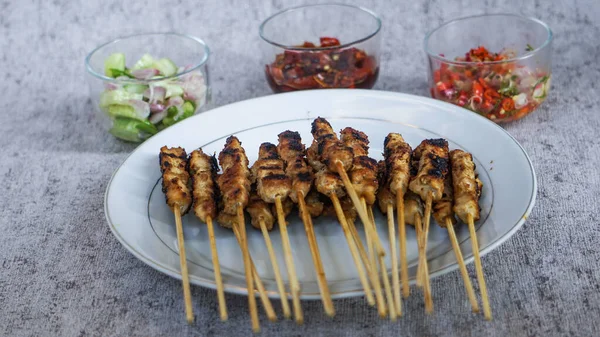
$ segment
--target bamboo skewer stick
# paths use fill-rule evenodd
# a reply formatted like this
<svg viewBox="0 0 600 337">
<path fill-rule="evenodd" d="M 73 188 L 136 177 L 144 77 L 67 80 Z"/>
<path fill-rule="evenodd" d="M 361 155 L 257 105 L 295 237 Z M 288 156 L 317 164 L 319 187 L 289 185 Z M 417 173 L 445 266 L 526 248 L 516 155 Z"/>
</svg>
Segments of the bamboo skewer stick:
<svg viewBox="0 0 600 337">
<path fill-rule="evenodd" d="M 211 250 L 212 260 L 214 269 L 216 286 L 217 286 L 217 295 L 219 306 L 220 313 L 220 317 L 222 321 L 226 321 L 228 317 L 227 309 L 225 300 L 224 293 L 222 278 L 220 269 L 220 265 L 218 257 L 218 253 L 216 243 L 213 222 L 211 217 L 207 217 L 206 221 L 208 232 Z"/>
<path fill-rule="evenodd" d="M 419 264 L 423 266 L 427 263 L 426 252 L 428 240 L 428 234 L 429 232 L 433 197 L 430 191 L 427 196 L 423 220 L 424 224 L 423 225 L 423 229 L 421 234 L 422 246 L 422 253 L 419 257 Z M 421 282 L 425 281 L 422 278 Z M 423 272 L 423 269 L 420 271 Z"/>
<path fill-rule="evenodd" d="M 396 240 L 393 209 L 393 205 L 389 204 L 388 203 L 386 212 L 390 245 L 390 250 L 392 269 L 393 300 L 395 307 L 396 314 L 400 316 L 402 315 L 400 291 L 399 275 L 398 264 L 398 260 L 396 248 Z"/>
<path fill-rule="evenodd" d="M 191 297 L 191 293 L 185 248 L 180 208 L 178 207 L 174 207 L 173 210 L 175 218 L 177 238 L 178 242 L 181 272 L 182 276 L 182 281 L 184 297 L 184 301 L 186 314 L 186 319 L 189 324 L 193 323 L 194 319 Z"/>
<path fill-rule="evenodd" d="M 285 286 L 283 282 L 275 253 L 272 244 L 269 233 L 263 218 L 259 220 L 260 227 L 264 238 L 268 253 L 273 269 L 278 290 L 280 295 L 284 318 L 291 318 L 291 312 L 285 289 Z"/>
<path fill-rule="evenodd" d="M 269 320 L 274 322 L 278 319 L 275 313 L 269 298 L 268 297 L 265 289 L 261 279 L 257 272 L 254 264 L 251 258 L 250 261 L 254 283 L 256 284 L 256 288 L 266 313 Z M 232 227 L 237 240 L 240 245 L 241 245 L 243 241 L 240 233 L 237 227 L 235 225 Z"/>
<path fill-rule="evenodd" d="M 423 268 L 421 258 L 422 254 L 424 254 L 423 249 L 423 239 L 422 241 L 423 231 L 421 217 L 417 215 L 415 217 L 415 226 L 416 234 L 418 249 L 418 261 L 416 277 L 416 285 L 421 288 L 423 287 L 422 279 L 423 281 L 422 270 Z"/>
<path fill-rule="evenodd" d="M 297 193 L 298 205 L 300 210 L 300 214 L 304 225 L 315 270 L 325 312 L 328 316 L 332 317 L 335 315 L 335 311 L 328 286 L 317 242 L 311 217 L 306 208 L 306 205 L 303 193 L 299 191 Z"/>
<path fill-rule="evenodd" d="M 361 240 L 355 225 L 351 222 L 347 222 L 349 227 L 350 232 L 355 243 L 360 257 L 369 278 L 372 273 L 373 266 L 371 265 L 369 256 Z"/>
<path fill-rule="evenodd" d="M 454 250 L 457 261 L 463 280 L 468 297 L 472 307 L 473 312 L 479 312 L 479 307 L 476 298 L 475 293 L 468 274 L 462 254 L 455 232 L 451 221 L 447 217 L 446 222 L 446 227 L 448 231 L 449 237 Z"/>
<path fill-rule="evenodd" d="M 426 248 L 426 243 L 425 230 L 421 229 L 421 249 L 420 257 L 424 256 L 421 267 L 421 273 L 422 283 L 424 295 L 425 305 L 426 312 L 429 313 L 433 312 L 433 303 L 431 295 L 431 291 L 429 279 L 429 273 L 427 264 L 427 260 L 425 256 Z M 420 217 L 416 215 L 415 222 L 415 226 L 420 229 L 423 224 Z M 417 275 L 417 280 L 419 279 L 419 275 Z"/>
<path fill-rule="evenodd" d="M 267 294 L 261 279 L 252 260 L 251 262 L 253 277 L 260 298 L 268 318 L 272 322 L 277 321 L 277 317 L 273 308 L 270 300 Z"/>
<path fill-rule="evenodd" d="M 408 271 L 407 254 L 406 243 L 407 245 L 406 236 L 406 227 L 404 209 L 404 193 L 399 189 L 396 193 L 397 210 L 398 212 L 397 216 L 398 218 L 399 235 L 400 255 L 401 270 L 402 290 L 402 294 L 404 298 L 408 297 L 410 293 L 408 278 Z"/>
<path fill-rule="evenodd" d="M 254 287 L 252 271 L 252 263 L 248 248 L 243 207 L 238 204 L 237 209 L 238 222 L 233 226 L 239 226 L 240 245 L 242 252 L 245 269 L 245 274 L 248 292 L 248 298 L 249 310 L 251 319 L 252 329 L 255 332 L 260 332 L 260 326 L 258 318 L 256 299 L 254 293 Z"/>
<path fill-rule="evenodd" d="M 292 297 L 293 307 L 295 319 L 297 324 L 303 324 L 304 319 L 299 296 L 300 294 L 300 286 L 297 277 L 292 255 L 289 237 L 287 230 L 287 224 L 285 220 L 281 198 L 277 197 L 275 201 L 278 221 L 281 234 L 284 256 L 290 282 L 290 286 Z"/>
<path fill-rule="evenodd" d="M 477 239 L 477 235 L 475 231 L 474 220 L 472 214 L 468 214 L 468 225 L 471 238 L 472 246 L 477 277 L 480 289 L 482 300 L 484 316 L 486 320 L 492 320 L 491 308 L 489 302 L 488 294 L 482 267 L 479 250 L 479 247 Z"/>
<path fill-rule="evenodd" d="M 383 318 L 387 316 L 386 304 L 384 299 L 378 274 L 376 254 L 379 258 L 374 249 L 373 238 L 370 234 L 370 231 L 365 228 L 366 239 L 367 243 L 368 255 L 368 263 L 370 264 L 371 268 L 369 275 L 375 291 L 376 302 L 378 311 L 380 317 Z M 367 208 L 365 198 L 361 198 L 361 204 L 366 210 Z M 370 223 L 374 223 L 373 218 L 369 216 Z M 369 226 L 369 224 L 365 224 L 364 227 Z"/>
<path fill-rule="evenodd" d="M 381 277 L 383 280 L 385 293 L 388 306 L 389 317 L 391 321 L 395 321 L 397 319 L 397 315 L 396 304 L 393 296 L 391 287 L 388 276 L 387 269 L 383 256 L 378 256 L 379 261 L 379 267 L 381 271 Z M 367 208 L 369 216 L 373 224 L 375 224 L 375 221 L 373 212 L 372 207 Z M 394 236 L 391 237 L 394 238 Z"/>
<path fill-rule="evenodd" d="M 371 288 L 367 279 L 365 272 L 361 263 L 360 257 L 357 251 L 356 244 L 352 236 L 351 231 L 345 217 L 340 203 L 338 198 L 336 194 L 331 194 L 330 197 L 335 209 L 336 214 L 341 225 L 345 236 L 348 243 L 351 254 L 359 275 L 359 278 L 364 290 L 367 301 L 371 306 L 375 305 L 375 300 L 372 293 Z"/>
<path fill-rule="evenodd" d="M 424 281 L 425 305 L 425 309 L 427 313 L 432 313 L 433 311 L 433 302 L 431 292 L 428 264 L 426 262 L 423 269 L 424 275 Z"/>
<path fill-rule="evenodd" d="M 378 234 L 374 232 L 371 226 L 367 226 L 370 221 L 368 217 L 367 210 L 363 207 L 357 194 L 350 180 L 346 171 L 344 170 L 342 162 L 338 161 L 336 164 L 338 173 L 342 180 L 345 186 L 346 190 L 352 201 L 364 226 L 366 231 L 370 231 L 370 235 L 373 237 L 376 250 L 379 255 L 385 256 L 385 251 L 381 243 L 378 238 Z"/>
</svg>

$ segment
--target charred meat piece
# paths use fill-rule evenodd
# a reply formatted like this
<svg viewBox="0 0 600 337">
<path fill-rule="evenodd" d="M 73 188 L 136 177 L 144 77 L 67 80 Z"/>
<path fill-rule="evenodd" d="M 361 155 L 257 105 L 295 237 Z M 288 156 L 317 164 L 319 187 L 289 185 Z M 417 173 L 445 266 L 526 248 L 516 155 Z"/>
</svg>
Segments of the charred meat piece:
<svg viewBox="0 0 600 337">
<path fill-rule="evenodd" d="M 404 207 L 405 223 L 410 225 L 415 226 L 416 222 L 416 218 L 417 216 L 421 218 L 423 217 L 424 209 L 423 203 L 418 195 L 409 190 L 404 197 Z"/>
<path fill-rule="evenodd" d="M 474 222 L 480 219 L 480 211 L 478 203 L 481 192 L 482 185 L 475 172 L 476 168 L 471 153 L 456 149 L 450 153 L 450 160 L 452 168 L 452 177 L 454 192 L 454 211 L 457 215 L 464 223 L 468 223 L 468 215 L 472 215 Z"/>
<path fill-rule="evenodd" d="M 329 197 L 331 194 L 335 194 L 340 198 L 346 195 L 343 182 L 339 175 L 335 173 L 326 170 L 322 170 L 317 172 L 315 176 L 315 186 L 317 191 Z"/>
<path fill-rule="evenodd" d="M 175 148 L 170 148 L 163 146 L 160 150 L 159 157 L 160 167 L 162 175 L 162 190 L 165 194 L 167 206 L 172 210 L 179 208 L 181 216 L 188 212 L 192 203 L 192 194 L 189 187 L 190 181 L 190 176 L 187 170 L 187 154 L 185 150 L 179 147 Z"/>
<path fill-rule="evenodd" d="M 417 175 L 413 178 L 409 184 L 410 190 L 419 195 L 425 201 L 431 192 L 433 201 L 441 200 L 444 189 L 444 179 L 448 172 L 449 167 L 448 158 L 448 142 L 444 139 L 426 139 L 415 150 L 415 156 L 419 158 L 419 169 Z"/>
<path fill-rule="evenodd" d="M 395 194 L 398 190 L 405 194 L 408 188 L 411 176 L 410 163 L 412 150 L 409 144 L 405 142 L 402 136 L 396 133 L 391 133 L 384 139 L 384 154 L 387 171 L 388 172 L 389 188 Z"/>
<path fill-rule="evenodd" d="M 305 197 L 309 194 L 314 177 L 312 168 L 308 166 L 304 157 L 304 145 L 302 144 L 300 134 L 297 132 L 288 131 L 278 134 L 279 142 L 277 148 L 279 154 L 286 164 L 285 173 L 291 180 L 292 186 L 291 184 L 292 193 L 290 193 L 290 198 L 294 203 L 298 203 L 298 193 Z"/>
<path fill-rule="evenodd" d="M 368 156 L 369 142 L 367 135 L 362 132 L 352 128 L 348 127 L 341 131 L 341 141 L 347 146 L 352 148 L 354 155 L 352 168 L 349 173 L 350 179 L 359 197 L 365 198 L 366 203 L 370 205 L 374 204 L 376 200 L 376 195 L 379 184 L 377 177 L 377 162 Z"/>
<path fill-rule="evenodd" d="M 217 182 L 221 195 L 222 203 L 224 212 L 230 214 L 236 214 L 237 208 L 246 206 L 248 202 L 251 187 L 250 178 L 250 172 L 248 168 L 248 159 L 240 142 L 235 136 L 230 136 L 227 140 L 224 148 L 219 155 L 219 161 L 224 173 L 217 178 Z"/>
<path fill-rule="evenodd" d="M 311 189 L 305 199 L 306 207 L 308 212 L 312 217 L 316 217 L 320 216 L 323 212 L 324 202 L 321 197 L 323 195 L 319 193 L 314 189 Z"/>
<path fill-rule="evenodd" d="M 265 224 L 268 231 L 272 230 L 275 222 L 275 218 L 272 213 L 269 204 L 262 200 L 260 196 L 257 193 L 256 188 L 257 187 L 253 186 L 249 199 L 248 205 L 246 207 L 246 211 L 250 214 L 252 226 L 260 230 L 260 223 L 261 219 Z"/>
<path fill-rule="evenodd" d="M 252 171 L 256 181 L 258 194 L 266 203 L 275 203 L 277 197 L 284 201 L 290 193 L 291 189 L 291 179 L 285 173 L 283 160 L 279 157 L 276 146 L 270 143 L 262 143 L 259 149 L 259 159 L 253 164 Z"/>
<path fill-rule="evenodd" d="M 207 223 L 207 218 L 216 219 L 217 213 L 217 193 L 215 180 L 218 168 L 215 156 L 210 156 L 204 153 L 201 148 L 191 153 L 188 163 L 189 172 L 192 180 L 193 204 L 193 210 L 196 216 L 203 222 Z"/>
<path fill-rule="evenodd" d="M 352 168 L 353 155 L 352 148 L 345 145 L 340 141 L 327 120 L 319 117 L 313 121 L 311 131 L 315 141 L 317 142 L 317 147 L 316 152 L 320 161 L 332 172 L 337 172 L 337 162 L 341 163 L 346 172 Z"/>
<path fill-rule="evenodd" d="M 395 196 L 390 192 L 387 176 L 387 170 L 385 162 L 386 161 L 380 160 L 377 165 L 377 177 L 379 184 L 377 199 L 380 211 L 384 214 L 387 214 L 387 208 L 390 204 L 394 210 L 396 207 Z"/>
<path fill-rule="evenodd" d="M 434 218 L 440 227 L 447 228 L 447 220 L 449 220 L 453 226 L 456 224 L 456 218 L 454 217 L 453 204 L 453 196 L 452 177 L 450 171 L 446 176 L 444 180 L 444 189 L 443 194 L 441 199 L 433 203 L 432 209 Z"/>
</svg>

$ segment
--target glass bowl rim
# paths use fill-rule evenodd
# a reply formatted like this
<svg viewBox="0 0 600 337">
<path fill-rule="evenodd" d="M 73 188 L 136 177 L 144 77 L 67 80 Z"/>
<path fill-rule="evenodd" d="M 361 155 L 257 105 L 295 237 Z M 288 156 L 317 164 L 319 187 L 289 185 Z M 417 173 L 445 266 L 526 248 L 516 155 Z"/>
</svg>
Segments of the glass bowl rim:
<svg viewBox="0 0 600 337">
<path fill-rule="evenodd" d="M 353 45 L 366 41 L 377 35 L 381 31 L 382 21 L 378 15 L 372 11 L 364 7 L 337 3 L 325 3 L 321 4 L 311 4 L 292 7 L 284 9 L 271 15 L 260 24 L 259 29 L 259 35 L 261 39 L 270 44 L 287 50 L 304 51 L 316 51 L 336 49 L 346 48 Z M 284 45 L 271 40 L 265 36 L 264 31 L 265 26 L 273 19 L 283 14 L 294 11 L 310 7 L 345 7 L 361 11 L 370 15 L 375 21 L 377 26 L 375 30 L 366 36 L 347 43 L 342 44 L 338 46 L 304 48 L 304 47 Z"/>
<path fill-rule="evenodd" d="M 428 33 L 427 34 L 424 39 L 424 49 L 428 56 L 442 62 L 455 65 L 470 66 L 499 64 L 512 63 L 524 60 L 534 56 L 550 45 L 553 39 L 553 33 L 549 26 L 544 22 L 538 19 L 517 14 L 509 13 L 494 13 L 490 14 L 484 14 L 468 16 L 454 19 L 446 22 L 442 24 Z M 547 31 L 547 37 L 542 45 L 520 56 L 504 60 L 480 62 L 458 61 L 452 60 L 437 54 L 432 53 L 428 47 L 428 41 L 433 34 L 439 30 L 457 22 L 469 20 L 483 17 L 510 17 L 522 19 L 539 24 Z"/>
<path fill-rule="evenodd" d="M 92 50 L 85 58 L 85 65 L 88 72 L 95 77 L 107 82 L 128 83 L 148 83 L 166 80 L 180 77 L 181 76 L 197 70 L 207 63 L 210 54 L 210 50 L 207 44 L 201 39 L 191 35 L 173 32 L 152 32 L 150 33 L 141 33 L 119 37 L 102 44 Z M 145 36 L 171 36 L 182 37 L 196 42 L 204 48 L 204 55 L 201 60 L 188 69 L 180 73 L 170 76 L 162 77 L 154 79 L 143 80 L 139 79 L 118 79 L 110 77 L 96 71 L 90 64 L 90 60 L 93 55 L 104 47 L 123 40 L 140 37 L 144 37 Z"/>
</svg>

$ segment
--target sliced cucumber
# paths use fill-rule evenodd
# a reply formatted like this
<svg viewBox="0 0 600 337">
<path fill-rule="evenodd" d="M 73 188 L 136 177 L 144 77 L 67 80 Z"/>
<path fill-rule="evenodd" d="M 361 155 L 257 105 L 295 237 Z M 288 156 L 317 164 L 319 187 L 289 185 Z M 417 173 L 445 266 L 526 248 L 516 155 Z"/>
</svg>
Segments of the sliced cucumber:
<svg viewBox="0 0 600 337">
<path fill-rule="evenodd" d="M 143 100 L 143 94 L 132 93 L 125 90 L 112 90 L 110 91 L 104 91 L 101 95 L 99 104 L 101 108 L 105 108 L 113 104 L 127 105 L 130 100 Z"/>
<path fill-rule="evenodd" d="M 114 53 L 109 56 L 105 61 L 104 67 L 105 75 L 111 77 L 117 77 L 114 70 L 122 72 L 126 71 L 125 70 L 125 55 L 122 53 Z"/>
<path fill-rule="evenodd" d="M 132 93 L 138 94 L 142 94 L 148 89 L 148 85 L 136 84 L 125 84 L 123 87 L 127 92 Z"/>
<path fill-rule="evenodd" d="M 176 120 L 172 117 L 166 117 L 162 120 L 162 124 L 166 127 L 170 126 L 176 123 Z"/>
<path fill-rule="evenodd" d="M 135 70 L 149 68 L 153 66 L 155 62 L 154 58 L 150 55 L 149 54 L 145 54 L 140 58 L 142 59 L 138 60 L 132 68 L 132 70 Z"/>
<path fill-rule="evenodd" d="M 164 83 L 160 85 L 165 88 L 166 92 L 165 93 L 165 98 L 168 98 L 176 96 L 183 96 L 184 92 L 184 89 L 180 86 L 181 85 Z"/>
<path fill-rule="evenodd" d="M 178 111 L 177 107 L 173 106 L 172 106 L 167 109 L 167 117 L 172 118 L 173 118 L 177 115 L 179 111 Z"/>
<path fill-rule="evenodd" d="M 112 135 L 120 139 L 133 142 L 138 142 L 143 140 L 140 136 L 140 132 L 137 126 L 139 125 L 139 121 L 126 118 L 116 118 L 113 123 L 113 127 L 109 131 Z"/>
<path fill-rule="evenodd" d="M 195 111 L 195 108 L 193 104 L 189 101 L 185 101 L 185 102 L 183 105 L 183 113 L 182 117 L 178 120 L 181 120 L 189 117 L 193 115 Z"/>
<path fill-rule="evenodd" d="M 185 101 L 181 108 L 183 112 L 179 115 L 179 110 L 175 106 L 170 107 L 167 111 L 167 115 L 162 121 L 162 125 L 166 126 L 170 126 L 182 120 L 192 116 L 195 112 L 195 108 L 193 103 L 189 101 Z"/>
<path fill-rule="evenodd" d="M 171 76 L 176 74 L 178 69 L 174 62 L 167 58 L 163 58 L 154 62 L 154 67 L 160 71 L 161 75 L 165 76 L 166 77 Z"/>
<path fill-rule="evenodd" d="M 113 123 L 113 127 L 108 131 L 113 135 L 118 138 L 128 141 L 134 142 L 138 142 L 142 141 L 146 139 L 150 136 L 156 134 L 159 130 L 151 123 L 147 121 L 142 121 L 128 118 L 124 117 L 116 117 Z"/>
<path fill-rule="evenodd" d="M 128 105 L 123 105 L 113 104 L 108 106 L 108 115 L 114 118 L 119 117 L 124 117 L 133 119 L 137 119 L 136 114 L 135 116 L 134 108 Z"/>
<path fill-rule="evenodd" d="M 139 123 L 136 127 L 141 131 L 146 133 L 152 135 L 156 134 L 158 131 L 157 127 L 153 124 L 148 121 L 144 120 L 145 121 L 138 121 Z"/>
</svg>

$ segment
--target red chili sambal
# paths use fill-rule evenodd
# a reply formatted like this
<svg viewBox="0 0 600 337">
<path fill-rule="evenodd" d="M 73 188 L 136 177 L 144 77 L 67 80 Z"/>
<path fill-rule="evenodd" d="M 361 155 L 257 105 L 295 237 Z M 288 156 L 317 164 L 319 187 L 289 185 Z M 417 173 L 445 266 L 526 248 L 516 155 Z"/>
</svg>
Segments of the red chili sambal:
<svg viewBox="0 0 600 337">
<path fill-rule="evenodd" d="M 321 37 L 319 47 L 311 42 L 305 42 L 297 48 L 306 48 L 307 50 L 298 49 L 286 50 L 282 53 L 277 55 L 274 62 L 266 66 L 266 76 L 269 84 L 274 92 L 285 92 L 297 90 L 328 88 L 372 88 L 378 77 L 379 67 L 376 59 L 364 51 L 354 47 L 346 48 L 334 48 L 342 45 L 337 38 L 329 37 Z"/>
</svg>

